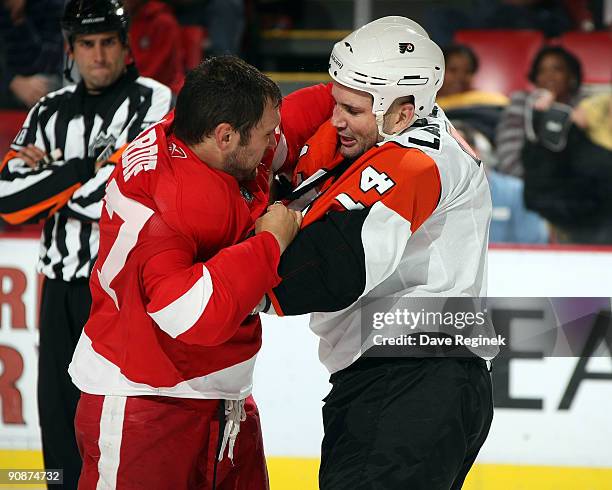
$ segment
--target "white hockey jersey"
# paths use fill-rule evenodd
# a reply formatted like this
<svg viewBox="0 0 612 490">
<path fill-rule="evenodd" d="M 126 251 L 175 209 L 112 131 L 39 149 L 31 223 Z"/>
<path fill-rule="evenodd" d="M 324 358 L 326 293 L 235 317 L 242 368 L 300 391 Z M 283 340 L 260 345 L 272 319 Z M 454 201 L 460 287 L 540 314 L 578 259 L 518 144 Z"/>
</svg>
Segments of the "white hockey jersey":
<svg viewBox="0 0 612 490">
<path fill-rule="evenodd" d="M 389 307 L 402 305 L 400 298 L 438 298 L 439 311 L 443 310 L 447 298 L 473 298 L 476 310 L 481 306 L 480 299 L 486 297 L 488 228 L 491 217 L 491 198 L 483 166 L 456 134 L 441 112 L 440 116 L 422 119 L 402 134 L 380 143 L 351 164 L 333 181 L 324 181 L 319 194 L 307 207 L 301 232 L 282 257 L 279 272 L 283 280 L 269 295 L 274 310 L 281 315 L 311 313 L 311 328 L 320 338 L 319 357 L 331 373 L 347 367 L 372 346 L 377 330 L 371 323 L 377 304 L 384 305 L 383 313 L 390 313 Z M 309 141 L 295 172 L 305 185 L 322 173 L 320 168 L 332 174 L 343 165 L 341 156 L 335 152 L 335 129 L 327 123 Z M 497 347 L 477 346 L 468 348 L 482 357 L 491 358 L 497 353 Z M 470 331 L 470 335 L 494 336 L 490 324 L 486 322 Z M 406 334 L 429 330 L 426 324 L 402 330 Z M 423 310 L 432 309 L 432 302 L 411 302 L 412 306 L 425 304 Z"/>
</svg>

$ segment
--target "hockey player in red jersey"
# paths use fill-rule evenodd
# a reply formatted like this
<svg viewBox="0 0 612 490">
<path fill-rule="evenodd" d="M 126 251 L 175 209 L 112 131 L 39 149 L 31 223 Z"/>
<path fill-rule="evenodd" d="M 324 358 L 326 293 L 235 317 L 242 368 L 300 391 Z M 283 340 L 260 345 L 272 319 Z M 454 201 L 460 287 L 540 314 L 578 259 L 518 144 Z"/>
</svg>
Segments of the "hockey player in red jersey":
<svg viewBox="0 0 612 490">
<path fill-rule="evenodd" d="M 282 253 L 297 231 L 302 215 L 277 204 L 268 207 L 269 168 L 260 163 L 265 151 L 277 146 L 281 96 L 277 86 L 251 66 L 230 56 L 210 59 L 189 74 L 177 100 L 175 113 L 146 131 L 128 146 L 108 183 L 100 227 L 101 234 L 99 258 L 92 273 L 93 307 L 69 369 L 73 380 L 82 393 L 75 422 L 80 450 L 84 460 L 79 488 L 107 488 L 246 489 L 268 489 L 258 412 L 250 396 L 254 362 L 262 340 L 259 316 L 251 313 L 264 292 L 278 284 L 277 266 Z M 297 149 L 332 110 L 327 87 L 311 89 L 318 94 L 298 128 L 283 138 L 283 155 L 274 160 L 280 164 Z M 288 105 L 297 118 L 308 96 Z"/>
</svg>

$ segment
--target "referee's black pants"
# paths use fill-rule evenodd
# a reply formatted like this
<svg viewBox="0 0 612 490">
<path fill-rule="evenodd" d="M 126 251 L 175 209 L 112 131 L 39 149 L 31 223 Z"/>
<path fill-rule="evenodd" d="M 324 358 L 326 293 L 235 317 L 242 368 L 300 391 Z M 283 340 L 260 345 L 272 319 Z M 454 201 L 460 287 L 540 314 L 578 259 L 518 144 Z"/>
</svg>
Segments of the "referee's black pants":
<svg viewBox="0 0 612 490">
<path fill-rule="evenodd" d="M 78 340 L 89 315 L 91 304 L 91 297 L 88 281 L 84 279 L 68 282 L 60 280 L 44 279 L 39 322 L 40 331 L 38 385 L 38 406 L 45 469 L 63 469 L 63 488 L 76 490 L 81 468 L 81 461 L 75 437 L 74 419 L 80 392 L 72 383 L 67 371 Z"/>
<path fill-rule="evenodd" d="M 324 434 L 319 480 L 320 490 L 459 490 L 488 433 L 493 415 L 491 379 L 485 363 L 482 359 L 434 358 L 362 358 L 347 368 L 332 375 L 330 379 L 333 387 L 324 401 L 323 414 Z"/>
</svg>

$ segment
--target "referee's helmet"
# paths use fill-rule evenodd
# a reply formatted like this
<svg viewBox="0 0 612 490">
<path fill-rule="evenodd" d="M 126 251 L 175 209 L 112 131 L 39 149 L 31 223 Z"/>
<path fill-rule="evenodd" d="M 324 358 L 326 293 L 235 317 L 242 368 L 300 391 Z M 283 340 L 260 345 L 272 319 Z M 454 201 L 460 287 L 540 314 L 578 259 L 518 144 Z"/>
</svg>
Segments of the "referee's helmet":
<svg viewBox="0 0 612 490">
<path fill-rule="evenodd" d="M 118 32 L 122 43 L 127 46 L 128 38 L 129 18 L 123 4 L 118 0 L 70 0 L 66 5 L 61 24 L 65 36 L 71 46 L 73 45 L 75 35 L 80 34 L 90 34 L 114 31 Z"/>
</svg>

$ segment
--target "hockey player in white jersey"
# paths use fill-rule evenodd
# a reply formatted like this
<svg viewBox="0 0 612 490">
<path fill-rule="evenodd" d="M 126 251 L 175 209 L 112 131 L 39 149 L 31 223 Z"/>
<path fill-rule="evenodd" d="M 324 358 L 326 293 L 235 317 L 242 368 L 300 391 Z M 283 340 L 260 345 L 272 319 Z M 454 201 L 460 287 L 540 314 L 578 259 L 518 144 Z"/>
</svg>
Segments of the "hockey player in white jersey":
<svg viewBox="0 0 612 490">
<path fill-rule="evenodd" d="M 463 348 L 459 357 L 411 356 L 374 357 L 363 306 L 381 297 L 410 298 L 486 297 L 487 247 L 491 207 L 489 190 L 482 164 L 461 141 L 434 101 L 444 78 L 443 53 L 419 25 L 403 17 L 385 17 L 360 28 L 335 45 L 328 63 L 336 104 L 332 118 L 307 143 L 293 175 L 294 184 L 301 184 L 291 195 L 305 210 L 301 233 L 282 257 L 279 272 L 284 281 L 267 295 L 267 310 L 282 315 L 312 313 L 311 328 L 320 338 L 319 357 L 331 373 L 332 388 L 323 407 L 324 436 L 319 481 L 322 490 L 383 488 L 387 489 L 436 490 L 460 489 L 487 435 L 492 419 L 492 390 L 484 357 L 491 357 L 491 352 Z"/>
</svg>

